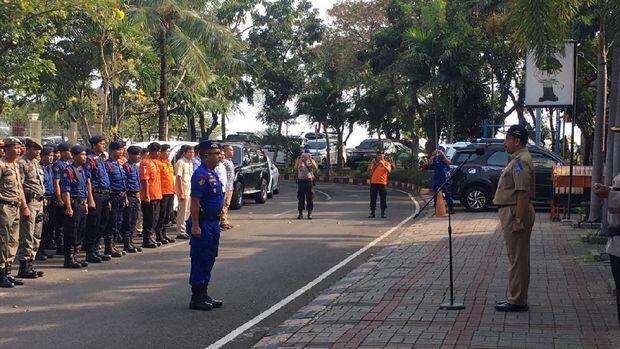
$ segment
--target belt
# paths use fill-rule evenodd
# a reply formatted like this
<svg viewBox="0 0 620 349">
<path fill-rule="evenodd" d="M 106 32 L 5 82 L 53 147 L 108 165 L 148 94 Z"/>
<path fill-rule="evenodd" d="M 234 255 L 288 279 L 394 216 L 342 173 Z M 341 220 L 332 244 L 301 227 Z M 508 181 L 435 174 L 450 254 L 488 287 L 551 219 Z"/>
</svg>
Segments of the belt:
<svg viewBox="0 0 620 349">
<path fill-rule="evenodd" d="M 86 198 L 71 198 L 72 203 L 73 202 L 77 202 L 78 204 L 82 204 L 86 203 Z"/>
<path fill-rule="evenodd" d="M 200 220 L 215 221 L 219 221 L 221 217 L 221 213 L 220 213 L 216 215 L 213 214 L 209 214 L 203 211 L 200 211 L 199 218 Z"/>
<path fill-rule="evenodd" d="M 0 204 L 7 205 L 15 207 L 19 207 L 20 205 L 19 201 L 12 201 L 0 200 Z"/>
<path fill-rule="evenodd" d="M 109 189 L 93 188 L 92 191 L 93 193 L 102 194 L 109 194 L 110 192 L 110 190 Z"/>
<path fill-rule="evenodd" d="M 120 195 L 124 195 L 127 193 L 124 191 L 116 191 L 112 190 L 110 193 L 113 195 L 117 195 L 116 196 Z"/>
<path fill-rule="evenodd" d="M 137 197 L 139 196 L 139 192 L 129 191 L 126 192 L 128 197 Z"/>
</svg>

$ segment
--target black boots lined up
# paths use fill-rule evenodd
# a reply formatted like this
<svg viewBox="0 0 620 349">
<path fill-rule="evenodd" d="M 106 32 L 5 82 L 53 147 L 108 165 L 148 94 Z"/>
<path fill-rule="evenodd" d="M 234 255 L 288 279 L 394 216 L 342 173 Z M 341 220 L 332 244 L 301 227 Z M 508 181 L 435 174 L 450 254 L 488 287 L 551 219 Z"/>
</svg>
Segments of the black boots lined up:
<svg viewBox="0 0 620 349">
<path fill-rule="evenodd" d="M 35 270 L 33 266 L 33 260 L 31 259 L 21 259 L 19 262 L 19 268 L 17 276 L 20 278 L 29 279 L 35 279 L 44 275 L 44 272 Z"/>
<path fill-rule="evenodd" d="M 22 280 L 14 278 L 11 274 L 11 264 L 6 264 L 3 269 L 0 265 L 0 287 L 5 288 L 12 288 L 15 286 L 20 286 L 25 284 Z"/>
<path fill-rule="evenodd" d="M 303 212 L 304 211 L 300 210 L 297 218 L 298 219 L 300 220 L 303 219 Z M 308 211 L 307 218 L 307 219 L 311 220 L 313 219 L 312 216 L 312 211 Z"/>
<path fill-rule="evenodd" d="M 211 298 L 208 294 L 208 285 L 206 284 L 202 286 L 192 286 L 192 295 L 189 306 L 190 309 L 194 310 L 211 311 L 212 309 L 221 308 L 223 305 L 223 301 Z"/>
</svg>

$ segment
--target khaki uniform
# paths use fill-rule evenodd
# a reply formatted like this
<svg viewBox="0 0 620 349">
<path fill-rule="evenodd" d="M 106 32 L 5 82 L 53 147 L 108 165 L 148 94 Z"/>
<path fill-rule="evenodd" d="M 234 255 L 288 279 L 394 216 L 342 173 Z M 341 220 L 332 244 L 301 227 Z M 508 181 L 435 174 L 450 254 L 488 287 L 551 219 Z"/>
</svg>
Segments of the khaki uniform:
<svg viewBox="0 0 620 349">
<path fill-rule="evenodd" d="M 20 222 L 19 247 L 17 254 L 18 258 L 34 259 L 35 255 L 38 250 L 41 238 L 43 222 L 44 195 L 45 193 L 43 169 L 38 159 L 29 159 L 25 157 L 17 163 L 23 182 L 23 189 L 30 212 L 29 218 L 21 217 Z"/>
<path fill-rule="evenodd" d="M 535 192 L 535 181 L 532 158 L 527 148 L 523 148 L 511 154 L 510 160 L 501 175 L 493 203 L 498 205 L 500 222 L 502 227 L 509 261 L 509 294 L 508 301 L 513 304 L 522 305 L 527 304 L 529 281 L 529 256 L 530 238 L 535 218 L 534 208 L 531 204 L 522 220 L 524 231 L 515 231 L 514 226 L 516 222 L 517 200 L 517 192 L 522 191 L 527 191 L 533 196 Z"/>
<path fill-rule="evenodd" d="M 21 177 L 16 163 L 7 163 L 4 159 L 0 159 L 0 269 L 13 263 L 18 247 L 20 214 L 19 209 L 21 202 L 22 188 Z"/>
</svg>

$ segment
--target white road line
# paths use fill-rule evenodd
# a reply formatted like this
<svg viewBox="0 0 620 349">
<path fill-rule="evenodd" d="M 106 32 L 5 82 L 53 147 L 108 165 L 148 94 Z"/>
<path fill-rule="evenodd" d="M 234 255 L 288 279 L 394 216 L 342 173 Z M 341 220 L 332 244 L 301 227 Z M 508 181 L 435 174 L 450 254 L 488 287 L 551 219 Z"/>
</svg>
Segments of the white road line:
<svg viewBox="0 0 620 349">
<path fill-rule="evenodd" d="M 315 191 L 320 193 L 326 196 L 326 200 L 328 201 L 332 200 L 332 197 L 327 193 L 323 191 L 316 189 L 315 190 Z"/>
<path fill-rule="evenodd" d="M 377 244 L 397 230 L 413 218 L 420 208 L 419 204 L 411 194 L 404 191 L 401 191 L 408 195 L 415 205 L 415 209 L 414 213 L 403 220 L 397 225 L 392 228 L 385 233 L 342 261 L 325 272 L 312 281 L 282 300 L 277 303 L 220 339 L 216 342 L 208 346 L 207 349 L 216 349 L 225 345 L 246 331 L 259 323 L 285 306 L 340 269 L 349 263 L 357 257 L 369 249 Z"/>
<path fill-rule="evenodd" d="M 297 209 L 292 209 L 276 214 L 275 214 L 272 216 L 276 217 L 290 213 L 297 211 Z"/>
<path fill-rule="evenodd" d="M 154 252 L 171 248 L 177 246 L 179 246 L 188 242 L 189 242 L 189 240 L 185 240 L 185 241 L 178 242 L 170 244 L 170 243 L 164 246 L 161 246 L 156 249 L 153 249 Z M 144 252 L 144 249 L 143 250 Z"/>
</svg>

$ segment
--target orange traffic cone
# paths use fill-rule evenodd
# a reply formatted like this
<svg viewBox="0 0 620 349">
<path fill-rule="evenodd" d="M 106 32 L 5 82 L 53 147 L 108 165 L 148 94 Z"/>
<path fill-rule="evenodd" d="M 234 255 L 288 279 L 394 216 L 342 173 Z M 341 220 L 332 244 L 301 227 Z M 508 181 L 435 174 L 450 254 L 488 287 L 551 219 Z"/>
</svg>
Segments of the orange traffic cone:
<svg viewBox="0 0 620 349">
<path fill-rule="evenodd" d="M 437 195 L 436 203 L 435 208 L 435 217 L 446 217 L 447 215 L 446 209 L 445 207 L 443 195 L 442 191 L 439 191 Z"/>
</svg>

